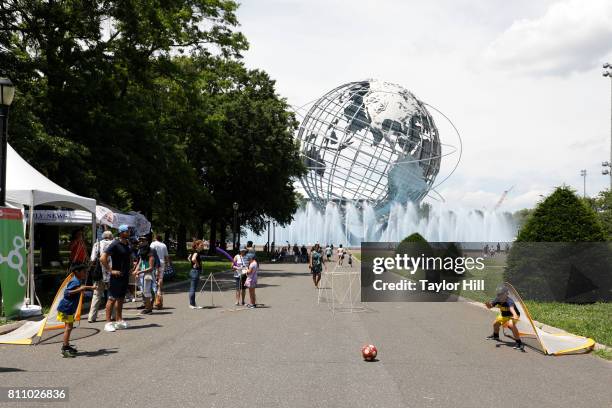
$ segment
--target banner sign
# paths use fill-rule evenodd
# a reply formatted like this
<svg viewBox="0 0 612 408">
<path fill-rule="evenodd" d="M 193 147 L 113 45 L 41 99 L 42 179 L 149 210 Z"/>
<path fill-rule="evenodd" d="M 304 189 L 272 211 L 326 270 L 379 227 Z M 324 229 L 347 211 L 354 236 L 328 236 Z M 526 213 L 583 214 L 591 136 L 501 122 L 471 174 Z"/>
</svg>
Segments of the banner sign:
<svg viewBox="0 0 612 408">
<path fill-rule="evenodd" d="M 25 295 L 27 282 L 27 272 L 25 242 L 22 218 L 22 212 L 18 209 L 0 207 L 0 286 L 2 290 L 2 301 L 4 313 L 7 318 L 15 317 L 19 315 L 20 308 L 23 303 Z"/>
<path fill-rule="evenodd" d="M 35 210 L 34 215 L 34 222 L 37 224 L 61 224 L 65 223 L 72 224 L 90 224 L 92 215 L 88 212 L 80 210 Z M 26 219 L 29 219 L 29 210 L 25 210 L 25 215 Z"/>
</svg>

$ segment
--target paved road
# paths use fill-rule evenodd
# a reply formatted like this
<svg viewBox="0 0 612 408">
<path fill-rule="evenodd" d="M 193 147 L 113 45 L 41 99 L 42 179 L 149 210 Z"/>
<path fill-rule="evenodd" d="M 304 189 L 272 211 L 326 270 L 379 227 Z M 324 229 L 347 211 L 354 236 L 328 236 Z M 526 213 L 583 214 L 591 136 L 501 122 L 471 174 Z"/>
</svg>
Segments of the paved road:
<svg viewBox="0 0 612 408">
<path fill-rule="evenodd" d="M 130 329 L 113 333 L 102 332 L 103 323 L 84 324 L 72 334 L 81 354 L 76 359 L 64 359 L 59 356 L 60 336 L 48 338 L 39 346 L 0 346 L 0 386 L 70 386 L 70 407 L 132 407 L 136 406 L 193 407 L 474 407 L 499 406 L 526 407 L 609 407 L 612 400 L 612 364 L 591 355 L 555 357 L 544 356 L 532 350 L 523 353 L 483 340 L 490 332 L 491 312 L 463 303 L 371 303 L 365 311 L 353 313 L 331 313 L 327 304 L 317 304 L 317 294 L 304 267 L 291 265 L 264 265 L 257 297 L 266 307 L 254 310 L 233 310 L 231 294 L 215 295 L 215 301 L 226 306 L 200 310 L 188 310 L 184 286 L 165 295 L 166 310 L 147 317 L 129 316 Z M 359 347 L 368 341 L 378 345 L 380 360 L 373 363 L 362 362 Z M 198 298 L 210 302 L 209 294 Z M 28 406 L 41 407 L 40 402 Z"/>
</svg>

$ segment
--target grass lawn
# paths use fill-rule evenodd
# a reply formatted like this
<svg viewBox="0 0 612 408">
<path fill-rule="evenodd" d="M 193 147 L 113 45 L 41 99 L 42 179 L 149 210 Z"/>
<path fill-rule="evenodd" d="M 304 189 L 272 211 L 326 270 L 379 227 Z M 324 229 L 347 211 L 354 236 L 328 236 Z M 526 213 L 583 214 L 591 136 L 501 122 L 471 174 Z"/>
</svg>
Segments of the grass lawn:
<svg viewBox="0 0 612 408">
<path fill-rule="evenodd" d="M 206 276 L 211 272 L 215 273 L 230 270 L 231 268 L 230 262 L 227 260 L 222 261 L 205 261 L 203 265 L 203 275 Z M 176 260 L 172 262 L 176 271 L 176 275 L 173 281 L 180 281 L 189 279 L 189 272 L 191 268 L 191 263 L 186 260 Z"/>
</svg>

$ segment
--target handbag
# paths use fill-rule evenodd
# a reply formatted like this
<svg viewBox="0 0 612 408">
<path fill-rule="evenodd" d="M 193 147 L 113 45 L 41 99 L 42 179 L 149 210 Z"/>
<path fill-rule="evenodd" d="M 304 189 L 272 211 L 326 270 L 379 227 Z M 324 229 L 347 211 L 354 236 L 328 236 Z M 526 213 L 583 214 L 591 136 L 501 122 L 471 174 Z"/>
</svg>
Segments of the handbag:
<svg viewBox="0 0 612 408">
<path fill-rule="evenodd" d="M 163 308 L 163 295 L 160 293 L 162 292 L 158 292 L 155 297 L 154 305 L 155 309 L 159 310 Z"/>
<path fill-rule="evenodd" d="M 98 245 L 96 257 L 96 260 L 91 264 L 89 273 L 92 281 L 101 281 L 103 278 L 102 268 L 100 260 L 100 242 L 98 241 L 97 243 Z"/>
<path fill-rule="evenodd" d="M 164 279 L 169 278 L 173 278 L 176 274 L 176 272 L 172 264 L 167 264 L 165 267 L 163 274 L 164 278 Z"/>
</svg>

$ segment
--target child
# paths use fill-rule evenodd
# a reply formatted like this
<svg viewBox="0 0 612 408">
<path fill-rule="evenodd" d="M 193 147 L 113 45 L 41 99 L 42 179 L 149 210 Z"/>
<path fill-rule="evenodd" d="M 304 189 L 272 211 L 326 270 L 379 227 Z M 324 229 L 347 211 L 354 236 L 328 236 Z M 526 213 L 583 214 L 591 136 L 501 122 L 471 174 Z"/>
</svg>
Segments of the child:
<svg viewBox="0 0 612 408">
<path fill-rule="evenodd" d="M 247 274 L 247 278 L 244 285 L 248 288 L 249 294 L 250 302 L 246 307 L 250 309 L 252 308 L 256 308 L 256 298 L 255 291 L 257 284 L 257 280 L 258 268 L 259 266 L 257 261 L 256 256 L 253 256 L 250 261 L 248 268 Z"/>
<path fill-rule="evenodd" d="M 488 309 L 497 306 L 499 307 L 500 313 L 496 318 L 493 325 L 493 334 L 485 338 L 487 339 L 499 341 L 499 332 L 501 326 L 508 327 L 513 333 L 516 345 L 512 348 L 524 351 L 524 346 L 520 338 L 519 332 L 516 326 L 516 322 L 519 318 L 520 314 L 517 309 L 513 300 L 508 295 L 508 288 L 504 286 L 497 288 L 496 297 L 491 301 L 485 303 Z"/>
<path fill-rule="evenodd" d="M 352 253 L 347 251 L 348 259 L 348 263 L 351 268 L 352 268 L 353 263 L 352 258 Z"/>
<path fill-rule="evenodd" d="M 67 285 L 64 291 L 64 295 L 59 304 L 57 309 L 58 313 L 57 317 L 58 321 L 65 323 L 65 329 L 63 339 L 63 345 L 61 349 L 61 354 L 65 357 L 76 357 L 77 350 L 69 345 L 69 342 L 74 320 L 74 315 L 78 307 L 81 292 L 88 290 L 94 290 L 95 286 L 89 286 L 81 285 L 81 281 L 86 278 L 86 272 L 89 267 L 85 264 L 73 264 L 70 269 L 73 274 L 72 278 Z"/>
</svg>

